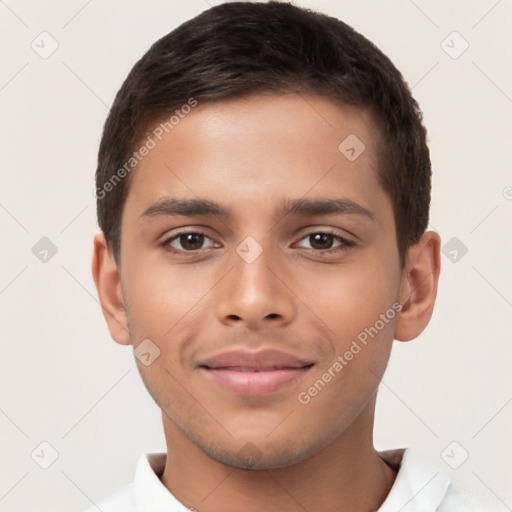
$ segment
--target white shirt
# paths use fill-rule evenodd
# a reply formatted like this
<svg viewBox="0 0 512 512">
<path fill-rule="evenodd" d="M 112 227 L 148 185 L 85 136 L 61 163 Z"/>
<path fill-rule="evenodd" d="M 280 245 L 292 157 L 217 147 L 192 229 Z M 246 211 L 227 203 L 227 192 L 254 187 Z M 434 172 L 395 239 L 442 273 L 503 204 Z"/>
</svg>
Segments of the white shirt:
<svg viewBox="0 0 512 512">
<path fill-rule="evenodd" d="M 476 512 L 476 508 L 468 502 L 464 496 L 455 490 L 448 476 L 444 474 L 436 467 L 416 455 L 409 448 L 379 452 L 381 457 L 398 470 L 397 476 L 388 496 L 377 512 Z M 98 508 L 103 512 L 186 512 L 190 510 L 176 499 L 162 483 L 159 478 L 165 467 L 166 453 L 146 453 L 139 458 L 133 483 L 126 485 L 111 496 L 102 500 L 84 512 L 98 512 Z"/>
</svg>

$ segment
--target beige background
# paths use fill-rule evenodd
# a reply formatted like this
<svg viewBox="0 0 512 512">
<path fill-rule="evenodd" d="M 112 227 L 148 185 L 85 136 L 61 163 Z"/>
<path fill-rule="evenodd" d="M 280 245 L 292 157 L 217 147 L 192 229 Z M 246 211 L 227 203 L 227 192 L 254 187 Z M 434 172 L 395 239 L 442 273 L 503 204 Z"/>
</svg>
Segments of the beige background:
<svg viewBox="0 0 512 512">
<path fill-rule="evenodd" d="M 98 0 L 28 2 L 0 0 L 1 65 L 0 70 L 1 145 L 0 204 L 1 251 L 0 256 L 0 511 L 79 511 L 132 480 L 136 460 L 142 452 L 165 450 L 158 410 L 141 384 L 129 347 L 120 347 L 111 340 L 101 313 L 90 271 L 92 240 L 96 227 L 93 179 L 98 142 L 109 105 L 132 65 L 155 40 L 216 2 L 207 0 L 129 2 Z M 487 501 L 485 511 L 512 511 L 511 462 L 512 387 L 511 382 L 512 244 L 511 240 L 512 186 L 510 142 L 512 136 L 511 1 L 454 1 L 397 0 L 377 2 L 356 0 L 332 1 L 296 1 L 342 19 L 375 42 L 400 68 L 422 107 L 429 133 L 434 171 L 432 225 L 449 244 L 445 250 L 437 309 L 429 326 L 417 341 L 396 345 L 379 395 L 375 439 L 377 449 L 410 446 Z M 45 236 L 59 251 L 44 263 L 31 250 Z M 50 51 L 53 38 L 59 46 L 46 60 L 32 49 L 31 42 Z M 59 456 L 47 470 L 39 466 L 51 462 L 52 448 L 39 443 L 48 442 Z M 469 458 L 457 469 L 451 469 L 445 460 L 454 465 L 468 452 Z M 457 58 L 451 58 L 463 49 L 466 40 L 470 47 Z M 460 243 L 468 248 L 461 257 Z"/>
</svg>

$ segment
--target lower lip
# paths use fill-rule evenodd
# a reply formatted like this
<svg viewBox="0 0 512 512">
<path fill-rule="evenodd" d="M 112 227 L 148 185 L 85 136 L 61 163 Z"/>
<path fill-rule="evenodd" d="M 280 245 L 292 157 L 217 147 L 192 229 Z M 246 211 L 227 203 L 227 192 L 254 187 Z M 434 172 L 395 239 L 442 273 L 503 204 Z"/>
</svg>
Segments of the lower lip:
<svg viewBox="0 0 512 512">
<path fill-rule="evenodd" d="M 209 378 L 224 388 L 241 395 L 248 396 L 263 396 L 277 391 L 287 386 L 289 386 L 301 380 L 311 367 L 307 366 L 302 368 L 289 368 L 270 371 L 248 372 L 244 372 L 226 369 L 215 369 L 201 368 L 201 371 L 207 374 Z"/>
</svg>

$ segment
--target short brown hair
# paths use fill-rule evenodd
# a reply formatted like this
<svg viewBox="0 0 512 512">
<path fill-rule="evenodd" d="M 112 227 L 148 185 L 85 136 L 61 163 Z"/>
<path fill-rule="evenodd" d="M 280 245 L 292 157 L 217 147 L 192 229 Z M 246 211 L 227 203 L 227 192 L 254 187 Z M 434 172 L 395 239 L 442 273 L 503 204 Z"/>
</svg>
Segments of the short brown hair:
<svg viewBox="0 0 512 512">
<path fill-rule="evenodd" d="M 383 140 L 378 171 L 380 184 L 392 200 L 401 267 L 403 266 L 408 248 L 419 240 L 428 225 L 431 183 L 431 164 L 421 112 L 401 74 L 387 57 L 371 42 L 340 20 L 282 2 L 271 1 L 267 3 L 235 2 L 215 6 L 186 22 L 156 42 L 134 66 L 118 92 L 105 124 L 99 150 L 96 180 L 98 223 L 118 264 L 120 260 L 120 236 L 122 213 L 131 181 L 126 162 L 152 125 L 190 102 L 191 98 L 200 103 L 266 92 L 293 92 L 316 93 L 351 105 L 370 106 L 376 114 Z M 124 164 L 123 179 L 118 179 Z"/>
</svg>

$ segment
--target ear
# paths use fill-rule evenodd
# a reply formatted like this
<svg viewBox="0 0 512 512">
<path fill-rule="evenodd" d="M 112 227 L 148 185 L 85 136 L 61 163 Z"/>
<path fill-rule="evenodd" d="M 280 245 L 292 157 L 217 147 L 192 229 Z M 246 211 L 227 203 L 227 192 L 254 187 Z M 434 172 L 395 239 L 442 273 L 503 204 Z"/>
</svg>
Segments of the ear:
<svg viewBox="0 0 512 512">
<path fill-rule="evenodd" d="M 394 339 L 401 341 L 409 341 L 417 337 L 425 328 L 428 324 L 432 315 L 436 297 L 440 270 L 440 237 L 435 231 L 427 231 L 416 244 L 410 247 L 403 272 L 400 290 L 400 303 L 402 307 L 395 324 Z"/>
<path fill-rule="evenodd" d="M 120 274 L 118 270 L 117 265 L 109 248 L 103 232 L 98 232 L 94 238 L 94 245 L 92 263 L 92 272 L 104 316 L 113 340 L 122 345 L 131 345 L 128 326 L 128 319 L 121 284 Z"/>
</svg>

